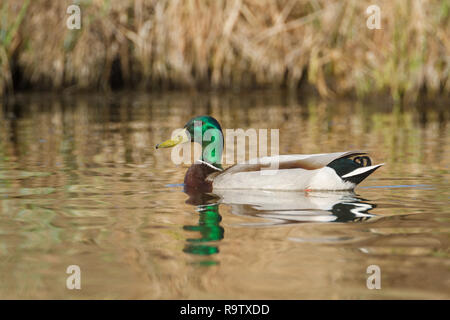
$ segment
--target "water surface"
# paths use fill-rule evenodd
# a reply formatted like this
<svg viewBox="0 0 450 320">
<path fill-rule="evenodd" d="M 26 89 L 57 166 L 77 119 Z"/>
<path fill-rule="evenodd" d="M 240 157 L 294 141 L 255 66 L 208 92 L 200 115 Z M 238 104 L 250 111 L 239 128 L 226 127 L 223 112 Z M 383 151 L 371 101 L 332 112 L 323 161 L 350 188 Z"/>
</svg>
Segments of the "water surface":
<svg viewBox="0 0 450 320">
<path fill-rule="evenodd" d="M 177 299 L 253 298 L 270 299 L 450 298 L 450 264 L 448 247 L 450 226 L 449 189 L 450 136 L 448 107 L 429 105 L 419 107 L 393 108 L 380 102 L 322 101 L 293 97 L 280 93 L 257 93 L 241 95 L 204 95 L 174 94 L 159 95 L 127 94 L 106 96 L 56 97 L 45 95 L 24 96 L 0 107 L 0 298 L 65 299 L 81 298 L 114 299 L 172 298 Z M 387 163 L 366 180 L 352 193 L 319 193 L 229 192 L 220 196 L 184 194 L 182 183 L 187 166 L 172 164 L 169 150 L 155 150 L 153 146 L 169 137 L 173 129 L 182 127 L 192 116 L 208 113 L 217 118 L 224 128 L 280 129 L 280 153 L 318 153 L 361 149 L 369 151 L 374 163 Z M 82 274 L 82 290 L 67 290 L 66 285 L 66 267 L 79 264 Z M 366 286 L 368 265 L 379 265 L 382 277 L 380 290 L 369 290 Z"/>
</svg>

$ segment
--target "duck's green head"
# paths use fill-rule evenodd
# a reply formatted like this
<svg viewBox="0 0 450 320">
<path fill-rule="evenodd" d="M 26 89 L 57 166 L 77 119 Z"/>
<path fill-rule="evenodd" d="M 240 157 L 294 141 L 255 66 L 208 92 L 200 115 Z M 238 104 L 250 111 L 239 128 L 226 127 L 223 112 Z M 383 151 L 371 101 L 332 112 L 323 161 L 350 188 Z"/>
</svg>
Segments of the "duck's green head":
<svg viewBox="0 0 450 320">
<path fill-rule="evenodd" d="M 205 161 L 217 167 L 221 167 L 221 161 L 224 141 L 221 127 L 218 121 L 212 117 L 203 115 L 193 118 L 187 122 L 182 131 L 181 131 L 173 138 L 156 145 L 156 148 L 170 148 L 182 143 L 193 142 L 197 142 L 201 144 L 202 148 L 202 155 L 201 160 Z"/>
</svg>

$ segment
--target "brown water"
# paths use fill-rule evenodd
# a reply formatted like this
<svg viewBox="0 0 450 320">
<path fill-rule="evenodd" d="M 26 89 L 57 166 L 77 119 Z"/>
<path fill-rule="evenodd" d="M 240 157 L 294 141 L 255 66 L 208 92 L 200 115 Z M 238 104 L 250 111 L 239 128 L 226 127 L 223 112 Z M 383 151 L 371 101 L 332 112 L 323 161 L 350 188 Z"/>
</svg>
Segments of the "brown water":
<svg viewBox="0 0 450 320">
<path fill-rule="evenodd" d="M 0 298 L 64 299 L 83 298 L 111 299 L 172 298 L 272 298 L 277 299 L 450 298 L 450 262 L 449 258 L 450 140 L 448 107 L 426 105 L 421 108 L 393 109 L 381 103 L 364 104 L 350 101 L 326 102 L 299 99 L 275 93 L 214 96 L 179 94 L 152 96 L 138 94 L 103 97 L 74 97 L 24 96 L 15 103 L 0 106 Z M 369 151 L 375 163 L 387 163 L 356 189 L 356 194 L 340 193 L 229 193 L 221 198 L 185 195 L 182 184 L 186 166 L 176 166 L 170 160 L 170 150 L 155 150 L 153 146 L 169 137 L 173 129 L 180 127 L 193 116 L 207 113 L 217 118 L 224 128 L 280 128 L 280 150 L 282 154 L 328 152 L 361 149 Z M 66 267 L 77 264 L 81 269 L 81 290 L 66 289 Z M 366 286 L 368 265 L 379 265 L 381 272 L 381 290 L 369 290 Z"/>
</svg>

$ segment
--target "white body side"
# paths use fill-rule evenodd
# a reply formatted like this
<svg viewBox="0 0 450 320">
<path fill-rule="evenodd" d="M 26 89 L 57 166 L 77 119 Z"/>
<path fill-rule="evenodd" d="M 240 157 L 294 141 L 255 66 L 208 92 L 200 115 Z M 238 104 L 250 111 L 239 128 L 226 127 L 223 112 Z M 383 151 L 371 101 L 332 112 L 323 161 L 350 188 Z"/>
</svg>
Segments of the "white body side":
<svg viewBox="0 0 450 320">
<path fill-rule="evenodd" d="M 261 171 L 254 171 L 230 173 L 219 175 L 213 179 L 213 190 L 226 189 L 247 189 L 280 190 L 303 190 L 307 189 L 314 190 L 351 190 L 355 188 L 355 184 L 341 179 L 331 167 L 324 167 L 316 170 L 310 170 L 298 168 L 292 169 L 279 169 L 269 173 L 266 169 L 263 175 Z"/>
</svg>

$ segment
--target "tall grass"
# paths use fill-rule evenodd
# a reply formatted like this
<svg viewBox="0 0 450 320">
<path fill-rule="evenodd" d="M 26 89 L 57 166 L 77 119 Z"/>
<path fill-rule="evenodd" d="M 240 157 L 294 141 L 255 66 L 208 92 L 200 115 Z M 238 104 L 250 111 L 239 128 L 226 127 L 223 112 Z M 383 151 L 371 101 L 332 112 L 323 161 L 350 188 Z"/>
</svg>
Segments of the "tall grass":
<svg viewBox="0 0 450 320">
<path fill-rule="evenodd" d="M 11 91 L 14 73 L 20 73 L 21 83 L 17 80 L 16 87 L 26 84 L 37 88 L 58 89 L 72 87 L 79 89 L 107 89 L 121 86 L 146 89 L 177 88 L 228 88 L 283 87 L 296 88 L 308 85 L 314 87 L 323 97 L 352 93 L 362 96 L 376 92 L 389 92 L 396 100 L 405 97 L 415 100 L 420 92 L 433 96 L 450 92 L 449 74 L 450 68 L 450 1 L 395 0 L 375 2 L 381 9 L 381 30 L 371 30 L 366 27 L 366 9 L 374 1 L 284 0 L 161 0 L 156 1 L 106 0 L 57 1 L 39 0 L 3 0 L 0 6 L 1 17 L 0 48 L 0 95 Z M 66 26 L 68 4 L 78 3 L 82 11 L 82 26 L 80 30 L 68 30 Z"/>
</svg>

